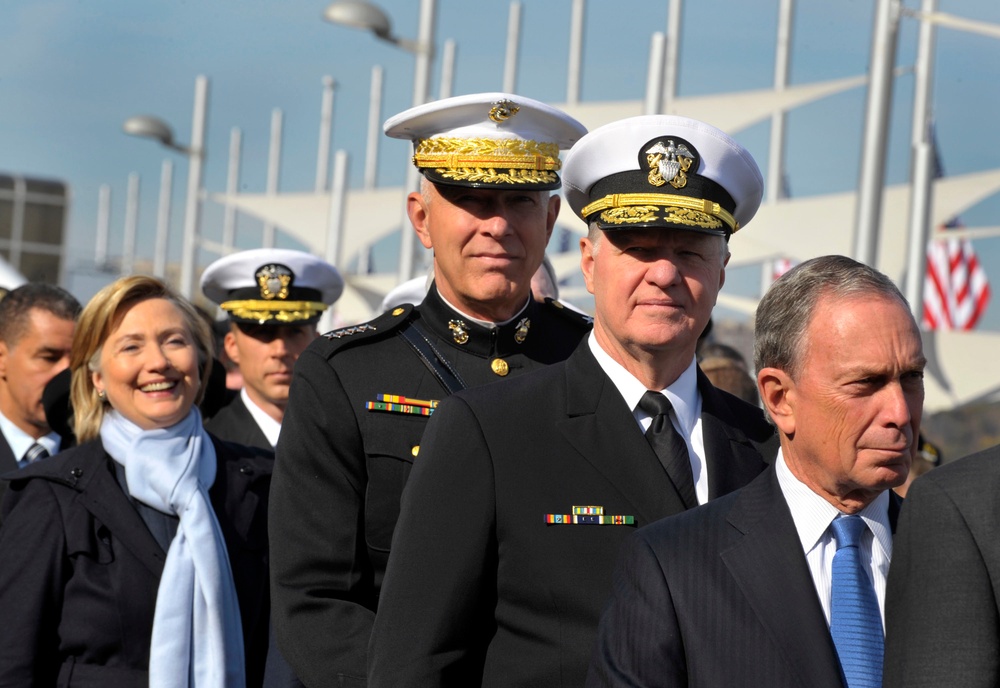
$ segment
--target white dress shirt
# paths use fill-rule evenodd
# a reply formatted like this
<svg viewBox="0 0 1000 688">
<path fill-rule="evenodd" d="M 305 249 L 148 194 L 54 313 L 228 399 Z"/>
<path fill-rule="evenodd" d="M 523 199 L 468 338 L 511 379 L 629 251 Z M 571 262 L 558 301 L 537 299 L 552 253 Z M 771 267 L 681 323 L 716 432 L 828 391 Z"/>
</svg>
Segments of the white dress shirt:
<svg viewBox="0 0 1000 688">
<path fill-rule="evenodd" d="M 241 389 L 240 394 L 242 401 L 264 435 L 273 448 L 277 444 L 281 428 L 281 424 L 275 420 L 251 400 L 245 387 Z"/>
<path fill-rule="evenodd" d="M 842 513 L 828 501 L 813 491 L 792 474 L 779 449 L 776 464 L 778 482 L 792 515 L 806 558 L 828 625 L 830 621 L 832 574 L 832 562 L 836 549 L 836 541 L 830 524 Z M 892 553 L 892 537 L 888 517 L 889 491 L 885 490 L 871 503 L 858 513 L 868 526 L 862 537 L 860 552 L 863 561 L 869 562 L 866 570 L 873 583 L 884 623 L 886 578 Z"/>
<path fill-rule="evenodd" d="M 669 400 L 673 408 L 670 418 L 672 424 L 687 444 L 698 503 L 703 504 L 708 501 L 708 482 L 701 419 L 702 400 L 697 387 L 697 362 L 693 356 L 690 364 L 674 382 L 664 390 L 651 390 L 663 393 Z M 648 389 L 600 346 L 592 331 L 587 342 L 602 370 L 608 375 L 634 416 L 641 432 L 645 434 L 653 418 L 639 407 L 639 402 Z"/>
<path fill-rule="evenodd" d="M 61 438 L 58 433 L 53 432 L 36 439 L 27 434 L 0 412 L 0 430 L 7 442 L 16 461 L 20 464 L 26 452 L 36 442 L 42 446 L 52 455 L 58 454 L 60 448 Z"/>
</svg>

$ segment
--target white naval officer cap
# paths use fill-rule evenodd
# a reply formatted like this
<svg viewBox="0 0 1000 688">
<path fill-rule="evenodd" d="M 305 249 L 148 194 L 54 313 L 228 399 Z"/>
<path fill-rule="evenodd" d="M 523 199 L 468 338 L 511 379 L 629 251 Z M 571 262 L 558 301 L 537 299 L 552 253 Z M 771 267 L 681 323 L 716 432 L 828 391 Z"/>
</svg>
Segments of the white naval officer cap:
<svg viewBox="0 0 1000 688">
<path fill-rule="evenodd" d="M 585 127 L 566 113 L 536 100 L 508 93 L 495 92 L 459 96 L 429 103 L 409 109 L 388 119 L 383 126 L 388 137 L 413 140 L 413 164 L 434 183 L 478 188 L 548 190 L 559 188 L 560 150 L 569 148 L 586 133 Z"/>
<path fill-rule="evenodd" d="M 758 210 L 763 194 L 763 179 L 756 162 L 745 148 L 719 129 L 698 120 L 673 115 L 651 115 L 628 118 L 599 127 L 582 138 L 567 155 L 564 172 L 565 196 L 572 210 L 587 223 L 595 222 L 603 230 L 638 228 L 662 228 L 695 231 L 728 237 L 749 222 Z"/>
<path fill-rule="evenodd" d="M 338 270 L 332 265 L 308 253 L 297 250 L 262 248 L 237 252 L 221 258 L 209 265 L 202 275 L 201 288 L 206 297 L 220 306 L 234 322 L 265 325 L 278 325 L 315 323 L 326 308 L 340 297 L 344 288 L 344 281 Z"/>
</svg>

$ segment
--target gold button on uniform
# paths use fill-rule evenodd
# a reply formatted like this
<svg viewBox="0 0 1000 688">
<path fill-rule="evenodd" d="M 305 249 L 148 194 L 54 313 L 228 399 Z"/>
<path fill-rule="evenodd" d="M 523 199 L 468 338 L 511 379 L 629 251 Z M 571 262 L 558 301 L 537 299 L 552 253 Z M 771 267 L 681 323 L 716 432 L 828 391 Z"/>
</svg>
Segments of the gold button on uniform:
<svg viewBox="0 0 1000 688">
<path fill-rule="evenodd" d="M 411 449 L 411 453 L 413 457 L 417 457 L 419 453 L 420 447 L 419 445 L 414 445 Z"/>
<path fill-rule="evenodd" d="M 507 375 L 509 372 L 509 366 L 506 361 L 500 358 L 495 358 L 491 363 L 491 370 L 497 375 L 502 377 Z"/>
<path fill-rule="evenodd" d="M 397 317 L 402 314 L 405 310 L 405 309 L 401 307 L 396 307 L 392 312 L 393 317 Z"/>
</svg>

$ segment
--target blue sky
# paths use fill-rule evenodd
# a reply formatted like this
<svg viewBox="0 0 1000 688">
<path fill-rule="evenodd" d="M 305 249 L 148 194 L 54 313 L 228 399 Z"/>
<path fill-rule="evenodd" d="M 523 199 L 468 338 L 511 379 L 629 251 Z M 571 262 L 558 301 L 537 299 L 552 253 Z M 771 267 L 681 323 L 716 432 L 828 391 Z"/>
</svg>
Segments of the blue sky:
<svg viewBox="0 0 1000 688">
<path fill-rule="evenodd" d="M 111 253 L 120 252 L 127 176 L 134 171 L 142 178 L 138 255 L 151 257 L 161 161 L 171 156 L 175 164 L 171 259 L 179 257 L 186 161 L 153 143 L 121 134 L 121 123 L 132 114 L 154 114 L 173 124 L 179 142 L 189 141 L 195 76 L 205 73 L 211 80 L 205 185 L 210 192 L 224 191 L 230 128 L 243 129 L 242 191 L 264 192 L 271 110 L 279 107 L 284 113 L 281 191 L 308 191 L 314 187 L 322 76 L 331 74 L 338 83 L 332 148 L 350 151 L 354 184 L 361 182 L 371 66 L 385 67 L 384 116 L 406 109 L 411 99 L 413 57 L 362 32 L 322 22 L 323 1 L 296 0 L 5 0 L 0 11 L 0 172 L 60 179 L 71 185 L 70 265 L 80 270 L 68 286 L 85 299 L 105 280 L 84 274 L 93 252 L 99 185 L 113 187 Z M 1000 167 L 1000 134 L 995 121 L 1000 108 L 1000 40 L 949 30 L 938 30 L 934 96 L 938 136 L 946 173 L 957 174 Z M 684 96 L 771 86 L 778 0 L 688 0 L 684 8 L 679 89 Z M 582 100 L 642 99 L 650 33 L 666 29 L 667 1 L 589 0 L 587 7 Z M 793 196 L 856 189 L 865 92 L 856 90 L 806 106 L 790 116 L 787 166 Z M 868 68 L 874 0 L 797 0 L 791 81 L 799 83 L 857 75 Z M 502 79 L 508 5 L 464 0 L 438 0 L 437 38 L 457 40 L 456 94 L 500 89 Z M 519 93 L 551 102 L 564 101 L 571 0 L 524 0 Z M 897 183 L 907 180 L 913 78 L 905 75 L 896 80 L 887 181 Z M 1000 240 L 976 243 L 995 286 L 986 327 L 1000 330 Z M 1000 4 L 992 0 L 939 0 L 938 10 L 1000 25 Z M 400 184 L 404 175 L 405 143 L 383 140 L 379 183 Z M 398 34 L 411 38 L 416 32 L 418 0 L 382 0 Z M 768 127 L 761 125 L 737 134 L 766 168 Z M 962 218 L 970 225 L 999 225 L 1000 200 L 991 199 Z M 897 62 L 913 64 L 917 22 L 903 19 Z M 237 243 L 248 248 L 260 242 L 260 224 L 242 218 Z M 204 216 L 204 234 L 218 238 L 222 213 L 210 205 Z"/>
</svg>

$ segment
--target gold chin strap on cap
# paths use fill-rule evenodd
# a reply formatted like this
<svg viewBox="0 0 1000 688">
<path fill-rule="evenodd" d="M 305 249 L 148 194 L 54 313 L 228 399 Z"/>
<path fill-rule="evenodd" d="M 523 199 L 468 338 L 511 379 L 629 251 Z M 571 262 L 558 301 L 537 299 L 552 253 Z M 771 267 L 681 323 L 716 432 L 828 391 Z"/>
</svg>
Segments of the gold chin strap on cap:
<svg viewBox="0 0 1000 688">
<path fill-rule="evenodd" d="M 300 301 L 283 301 L 279 302 L 259 300 L 238 300 L 221 303 L 220 307 L 234 317 L 246 320 L 253 320 L 263 323 L 272 320 L 290 324 L 307 320 L 312 318 L 326 310 L 327 305 L 320 302 Z"/>
<path fill-rule="evenodd" d="M 630 194 L 610 194 L 585 206 L 581 211 L 581 215 L 585 218 L 598 211 L 605 211 L 600 220 L 613 224 L 632 224 L 660 219 L 682 224 L 712 228 L 719 228 L 724 222 L 734 234 L 740 227 L 734 217 L 717 203 L 708 200 L 670 194 Z M 656 212 L 663 210 L 668 211 L 666 217 L 658 218 Z M 694 215 L 683 211 L 695 211 Z"/>
</svg>

